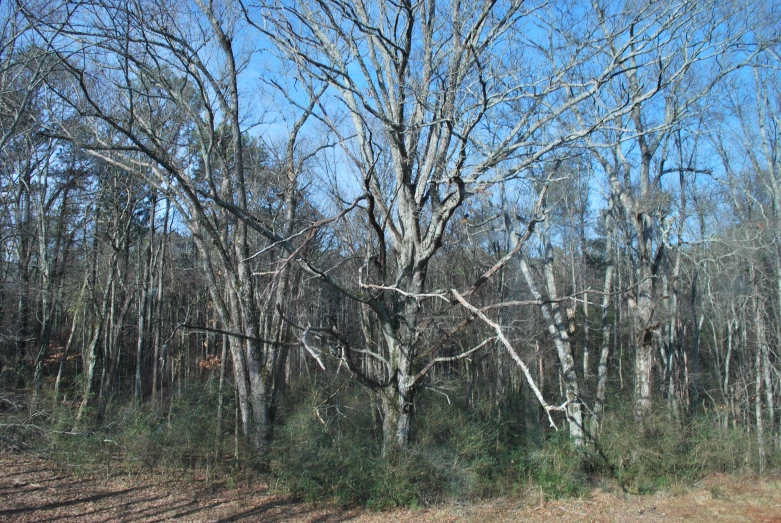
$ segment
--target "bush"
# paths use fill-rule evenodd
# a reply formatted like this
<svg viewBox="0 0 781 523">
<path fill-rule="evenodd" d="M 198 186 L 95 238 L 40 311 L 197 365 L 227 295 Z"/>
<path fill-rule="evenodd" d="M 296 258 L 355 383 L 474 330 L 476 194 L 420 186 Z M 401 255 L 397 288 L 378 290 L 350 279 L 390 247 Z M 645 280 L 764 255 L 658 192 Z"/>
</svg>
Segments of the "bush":
<svg viewBox="0 0 781 523">
<path fill-rule="evenodd" d="M 185 388 L 182 394 L 171 399 L 170 414 L 164 418 L 156 410 L 149 408 L 136 409 L 131 407 L 126 415 L 127 422 L 120 438 L 131 457 L 140 461 L 148 466 L 160 466 L 164 468 L 189 468 L 204 465 L 213 458 L 217 443 L 216 396 L 212 390 L 200 388 Z"/>
<path fill-rule="evenodd" d="M 272 448 L 271 470 L 295 496 L 308 501 L 328 500 L 347 505 L 360 505 L 376 509 L 385 509 L 403 506 L 413 506 L 427 501 L 440 483 L 436 472 L 427 461 L 412 453 L 404 456 L 382 456 L 379 442 L 372 438 L 372 426 L 361 426 L 330 418 L 327 426 L 314 415 L 313 406 L 299 408 L 289 415 L 284 426 L 278 429 Z"/>
<path fill-rule="evenodd" d="M 277 429 L 272 451 L 271 470 L 291 493 L 307 501 L 329 501 L 378 509 L 433 503 L 445 499 L 474 499 L 495 496 L 511 491 L 518 483 L 539 482 L 551 496 L 579 494 L 585 477 L 580 466 L 581 458 L 566 442 L 566 437 L 553 437 L 545 446 L 519 450 L 514 441 L 510 444 L 496 421 L 477 412 L 444 402 L 439 395 L 420 395 L 418 404 L 413 447 L 403 455 L 382 456 L 380 442 L 369 412 L 365 408 L 365 394 L 348 392 L 333 402 L 352 414 L 349 421 L 333 408 L 320 410 L 320 417 L 315 415 L 313 398 L 297 397 L 285 417 L 285 423 Z M 327 409 L 332 415 L 324 415 Z"/>
<path fill-rule="evenodd" d="M 421 459 L 428 461 L 438 472 L 438 476 L 443 482 L 440 489 L 451 497 L 461 499 L 473 499 L 490 497 L 504 492 L 506 485 L 506 447 L 500 439 L 500 432 L 495 423 L 477 413 L 470 413 L 462 406 L 449 405 L 441 401 L 440 397 L 426 398 L 422 397 L 420 410 L 426 414 L 417 418 L 416 443 L 416 450 Z"/>
<path fill-rule="evenodd" d="M 576 496 L 583 494 L 587 486 L 587 476 L 584 471 L 583 453 L 578 451 L 572 444 L 564 430 L 553 433 L 543 441 L 541 445 L 525 449 L 517 455 L 515 460 L 519 465 L 519 480 L 531 482 L 534 486 L 540 488 L 546 497 L 553 498 Z"/>
<path fill-rule="evenodd" d="M 741 428 L 723 427 L 718 420 L 706 414 L 696 417 L 683 426 L 671 420 L 665 411 L 653 413 L 642 431 L 636 425 L 625 423 L 630 413 L 617 412 L 605 417 L 598 449 L 602 454 L 596 458 L 603 466 L 598 472 L 603 474 L 612 473 L 627 490 L 638 493 L 652 492 L 673 483 L 692 483 L 713 472 L 738 473 L 754 466 L 757 462 L 754 436 Z"/>
<path fill-rule="evenodd" d="M 159 409 L 150 404 L 137 409 L 131 399 L 109 405 L 104 419 L 100 426 L 82 433 L 73 433 L 74 420 L 73 413 L 60 407 L 53 417 L 49 450 L 61 460 L 78 469 L 104 469 L 108 474 L 119 472 L 128 473 L 144 468 L 174 469 L 179 470 L 213 465 L 217 446 L 216 389 L 199 385 L 183 387 L 181 393 L 172 398 L 169 408 Z M 227 414 L 233 412 L 229 404 L 224 408 Z M 232 422 L 226 421 L 225 426 L 232 428 Z"/>
</svg>

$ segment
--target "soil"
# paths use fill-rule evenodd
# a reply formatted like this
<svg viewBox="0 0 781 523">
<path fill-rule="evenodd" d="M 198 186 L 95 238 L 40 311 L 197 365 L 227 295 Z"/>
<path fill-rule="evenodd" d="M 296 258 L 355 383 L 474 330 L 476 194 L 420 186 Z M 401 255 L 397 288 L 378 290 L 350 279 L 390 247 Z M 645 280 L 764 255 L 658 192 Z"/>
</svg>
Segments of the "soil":
<svg viewBox="0 0 781 523">
<path fill-rule="evenodd" d="M 275 492 L 263 483 L 235 485 L 230 480 L 207 478 L 191 471 L 177 475 L 138 475 L 119 477 L 79 474 L 44 457 L 8 451 L 0 454 L 0 521 L 27 522 L 60 521 L 102 521 L 143 522 L 166 521 L 228 522 L 236 521 L 365 522 L 399 521 L 404 522 L 474 522 L 562 521 L 605 522 L 612 521 L 781 522 L 781 476 L 756 477 L 716 475 L 708 477 L 694 485 L 677 487 L 667 492 L 641 496 L 628 495 L 618 488 L 606 486 L 593 489 L 588 496 L 576 499 L 545 500 L 541 494 L 530 489 L 511 498 L 465 504 L 453 503 L 414 510 L 400 510 L 381 513 L 321 504 L 317 505 L 303 503 Z"/>
</svg>

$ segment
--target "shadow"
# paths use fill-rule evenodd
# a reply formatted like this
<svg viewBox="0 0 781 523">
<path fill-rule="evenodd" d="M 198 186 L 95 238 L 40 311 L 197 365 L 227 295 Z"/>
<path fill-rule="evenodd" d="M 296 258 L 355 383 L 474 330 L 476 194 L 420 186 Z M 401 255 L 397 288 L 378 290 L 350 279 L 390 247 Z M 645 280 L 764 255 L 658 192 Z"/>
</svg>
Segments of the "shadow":
<svg viewBox="0 0 781 523">
<path fill-rule="evenodd" d="M 68 476 L 61 476 L 56 478 L 47 478 L 39 480 L 26 482 L 22 484 L 16 484 L 0 487 L 0 494 L 8 494 L 16 492 L 21 493 L 26 493 L 44 490 L 59 494 L 66 494 L 73 491 L 80 490 L 83 485 L 91 485 L 93 481 L 85 479 L 75 480 L 69 483 L 56 484 L 56 487 L 45 485 L 48 483 L 52 483 L 67 477 Z"/>
<path fill-rule="evenodd" d="M 52 477 L 42 479 L 37 483 L 42 483 L 65 480 L 75 479 L 72 474 L 66 473 L 62 473 L 62 474 Z M 81 479 L 75 482 L 79 483 L 83 483 L 87 480 Z"/>
<path fill-rule="evenodd" d="M 279 515 L 276 515 L 270 519 L 263 518 L 263 522 L 269 522 L 278 521 L 291 513 L 290 507 L 297 505 L 294 501 L 290 500 L 275 501 L 277 502 L 272 501 L 264 503 L 243 512 L 237 513 L 222 519 L 217 520 L 217 523 L 228 523 L 238 521 L 249 518 L 258 519 L 258 517 L 276 508 L 288 507 L 286 511 Z"/>
<path fill-rule="evenodd" d="M 119 496 L 143 489 L 143 487 L 134 487 L 118 491 L 108 492 L 71 500 L 56 502 L 35 506 L 28 506 L 12 509 L 0 510 L 0 519 L 6 516 L 44 510 L 50 510 L 93 502 L 99 501 L 103 499 Z"/>
<path fill-rule="evenodd" d="M 0 521 L 18 519 L 33 522 L 54 521 L 58 522 L 91 520 L 128 522 L 149 521 L 159 522 L 185 520 L 200 521 L 207 519 L 222 522 L 245 521 L 283 522 L 292 519 L 308 520 L 317 523 L 337 523 L 355 519 L 357 513 L 333 507 L 315 508 L 288 497 L 275 497 L 268 499 L 259 499 L 251 505 L 236 506 L 235 502 L 242 497 L 238 493 L 228 494 L 223 484 L 217 483 L 195 486 L 186 480 L 183 485 L 179 478 L 136 478 L 134 486 L 125 488 L 127 484 L 114 485 L 115 490 L 107 483 L 100 485 L 95 478 L 77 478 L 59 471 L 38 467 L 31 470 L 16 471 L 0 476 L 6 479 L 0 489 Z M 14 478 L 25 475 L 25 482 Z"/>
<path fill-rule="evenodd" d="M 123 519 L 130 521 L 137 519 L 144 519 L 148 518 L 159 517 L 168 512 L 184 509 L 195 504 L 195 501 L 180 501 L 164 506 L 141 507 L 137 510 L 133 510 L 123 513 Z M 123 505 L 130 505 L 136 503 L 132 502 Z M 166 516 L 167 519 L 170 516 Z"/>
<path fill-rule="evenodd" d="M 73 480 L 69 482 L 64 482 L 56 487 L 56 490 L 61 491 L 77 490 L 81 488 L 86 485 L 91 485 L 93 484 L 92 480 L 86 479 L 80 479 L 70 478 Z M 46 480 L 39 482 L 45 484 Z"/>
<path fill-rule="evenodd" d="M 215 521 L 219 523 L 225 523 L 245 520 L 258 521 L 262 520 L 265 523 L 271 523 L 287 521 L 293 518 L 298 519 L 304 519 L 308 513 L 315 510 L 290 499 L 273 502 L 267 502 L 240 513 L 235 514 Z M 309 520 L 313 523 L 337 523 L 355 519 L 357 516 L 349 512 L 333 512 L 320 515 Z M 281 509 L 278 513 L 272 514 L 268 513 L 275 509 Z"/>
<path fill-rule="evenodd" d="M 31 484 L 27 483 L 22 485 L 14 485 L 6 487 L 0 488 L 0 494 L 8 494 L 14 492 L 27 493 L 44 490 L 44 491 L 52 489 L 44 485 L 38 484 Z"/>
<path fill-rule="evenodd" d="M 310 523 L 338 523 L 348 521 L 355 519 L 357 515 L 346 512 L 340 512 L 342 513 L 326 514 L 319 517 L 312 519 Z"/>
<path fill-rule="evenodd" d="M 49 472 L 51 469 L 44 468 L 32 470 L 26 470 L 22 468 L 19 472 L 11 473 L 10 474 L 6 473 L 3 474 L 3 479 L 8 478 L 16 476 L 23 475 L 34 474 L 42 472 Z"/>
<path fill-rule="evenodd" d="M 155 515 L 161 515 L 162 518 L 153 520 L 149 523 L 153 523 L 169 521 L 187 516 L 196 513 L 214 508 L 224 504 L 224 502 L 216 502 L 206 505 L 196 507 L 190 510 L 185 511 L 181 511 L 170 515 L 162 516 L 162 514 L 171 510 L 171 509 L 164 510 Z M 184 506 L 192 505 L 194 503 L 192 502 L 185 505 Z"/>
<path fill-rule="evenodd" d="M 37 521 L 53 521 L 73 519 L 80 520 L 88 516 L 102 513 L 107 511 L 116 510 L 118 506 L 107 506 L 109 507 L 100 508 L 86 512 L 81 512 L 76 515 L 45 516 Z M 131 501 L 119 505 L 120 507 L 124 506 L 124 507 L 138 503 L 152 502 L 163 498 L 166 496 L 158 496 L 156 497 L 149 497 Z M 128 513 L 119 511 L 116 518 L 126 520 Z M 111 519 L 110 517 L 105 519 Z"/>
</svg>

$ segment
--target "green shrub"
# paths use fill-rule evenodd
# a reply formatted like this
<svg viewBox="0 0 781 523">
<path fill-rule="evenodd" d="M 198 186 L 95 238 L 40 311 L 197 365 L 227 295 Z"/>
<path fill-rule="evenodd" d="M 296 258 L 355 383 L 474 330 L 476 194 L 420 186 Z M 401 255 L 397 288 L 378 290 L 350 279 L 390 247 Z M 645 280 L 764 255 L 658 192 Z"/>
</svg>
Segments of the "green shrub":
<svg viewBox="0 0 781 523">
<path fill-rule="evenodd" d="M 170 412 L 169 416 L 163 416 L 153 408 L 130 409 L 126 416 L 125 427 L 120 438 L 131 456 L 148 466 L 157 466 L 177 468 L 188 468 L 206 464 L 213 456 L 217 443 L 216 395 L 210 389 L 199 388 L 185 388 L 182 394 L 171 399 Z"/>
<path fill-rule="evenodd" d="M 715 419 L 705 416 L 701 416 L 692 421 L 690 429 L 688 456 L 688 466 L 701 476 L 710 472 L 738 473 L 744 470 L 750 461 L 752 445 L 749 440 L 751 436 L 742 429 L 734 427 L 724 427 Z"/>
<path fill-rule="evenodd" d="M 520 480 L 530 482 L 536 487 L 540 488 L 546 497 L 553 498 L 576 496 L 583 494 L 587 486 L 587 476 L 584 471 L 583 453 L 578 451 L 570 441 L 566 432 L 561 431 L 553 433 L 543 441 L 541 445 L 525 449 L 517 454 L 516 460 L 519 465 Z"/>
<path fill-rule="evenodd" d="M 529 473 L 518 474 L 519 467 L 538 470 L 548 460 L 548 465 L 562 467 L 552 461 L 556 451 L 551 447 L 548 458 L 544 452 L 535 453 L 531 461 L 518 458 L 527 454 L 503 439 L 502 426 L 477 410 L 468 411 L 463 405 L 450 405 L 439 395 L 421 395 L 417 406 L 412 449 L 402 455 L 382 456 L 379 432 L 366 408 L 365 393 L 348 392 L 330 401 L 352 414 L 349 421 L 333 409 L 321 409 L 319 417 L 315 415 L 316 397 L 298 396 L 285 412 L 283 425 L 277 429 L 272 448 L 271 470 L 290 492 L 307 501 L 327 500 L 379 509 L 426 504 L 445 499 L 472 499 L 489 497 L 508 492 L 518 481 L 529 482 Z M 576 456 L 573 467 L 577 468 L 581 458 Z"/>
<path fill-rule="evenodd" d="M 451 498 L 471 500 L 493 497 L 511 491 L 517 478 L 515 460 L 520 440 L 519 419 L 509 419 L 498 420 L 495 413 L 481 405 L 470 408 L 455 401 L 447 403 L 440 394 L 422 394 L 417 408 L 420 415 L 416 420 L 415 438 L 417 451 L 437 469 L 444 482 L 442 489 Z"/>
<path fill-rule="evenodd" d="M 272 448 L 271 470 L 286 486 L 292 494 L 307 501 L 329 500 L 348 505 L 360 505 L 376 509 L 386 509 L 401 506 L 409 506 L 421 503 L 421 494 L 435 490 L 438 483 L 435 472 L 425 460 L 420 460 L 414 455 L 382 457 L 378 441 L 371 437 L 370 427 L 361 428 L 351 424 L 341 425 L 335 422 L 326 427 L 316 416 L 311 408 L 301 408 L 288 416 L 285 425 L 278 429 Z"/>
<path fill-rule="evenodd" d="M 216 390 L 198 384 L 182 389 L 164 409 L 158 409 L 150 404 L 138 408 L 134 406 L 132 400 L 126 399 L 124 406 L 120 400 L 108 406 L 102 425 L 83 432 L 73 433 L 74 420 L 73 413 L 61 408 L 54 415 L 51 433 L 50 450 L 63 461 L 77 468 L 108 469 L 115 468 L 117 472 L 131 472 L 139 468 L 183 469 L 201 467 L 212 463 L 217 445 Z M 232 428 L 232 422 L 226 422 L 225 426 Z M 225 413 L 233 413 L 228 405 Z"/>
<path fill-rule="evenodd" d="M 667 411 L 654 412 L 645 423 L 642 431 L 636 424 L 626 424 L 628 412 L 619 412 L 606 416 L 599 441 L 600 461 L 606 466 L 597 472 L 605 474 L 611 473 L 630 491 L 639 493 L 652 492 L 673 483 L 692 483 L 713 472 L 738 473 L 756 464 L 756 446 L 750 438 L 755 437 L 741 428 L 723 427 L 717 419 L 707 415 L 699 415 L 683 425 L 670 419 Z"/>
<path fill-rule="evenodd" d="M 219 460 L 216 412 L 217 397 L 215 384 L 183 385 L 167 405 L 135 408 L 131 397 L 117 398 L 108 406 L 102 425 L 85 432 L 73 433 L 75 405 L 57 404 L 52 413 L 41 409 L 32 415 L 21 400 L 9 399 L 0 433 L 3 443 L 46 450 L 81 472 L 128 473 L 145 467 L 177 470 L 207 467 L 210 472 L 230 472 L 229 484 L 235 486 L 240 474 L 271 473 L 285 489 L 307 502 L 324 500 L 382 510 L 401 506 L 412 507 L 449 499 L 473 500 L 505 494 L 519 488 L 538 488 L 548 497 L 581 496 L 594 480 L 616 479 L 629 492 L 646 493 L 676 483 L 692 483 L 711 472 L 737 473 L 757 468 L 756 434 L 739 427 L 726 427 L 706 413 L 683 424 L 672 421 L 664 408 L 653 414 L 642 426 L 625 422 L 632 417 L 631 402 L 626 402 L 626 411 L 612 411 L 604 418 L 598 441 L 589 440 L 586 450 L 573 448 L 566 431 L 539 433 L 537 424 L 511 417 L 513 409 L 506 409 L 501 419 L 490 405 L 469 405 L 424 390 L 417 398 L 411 449 L 403 454 L 382 455 L 380 423 L 377 404 L 363 389 L 346 381 L 314 384 L 311 388 L 289 391 L 280 406 L 270 453 L 260 456 L 239 440 L 239 459 Z M 774 451 L 769 432 L 766 441 L 767 471 L 781 464 L 781 453 Z M 229 433 L 235 426 L 233 398 L 226 394 L 224 431 Z M 52 405 L 42 394 L 40 405 Z"/>
</svg>

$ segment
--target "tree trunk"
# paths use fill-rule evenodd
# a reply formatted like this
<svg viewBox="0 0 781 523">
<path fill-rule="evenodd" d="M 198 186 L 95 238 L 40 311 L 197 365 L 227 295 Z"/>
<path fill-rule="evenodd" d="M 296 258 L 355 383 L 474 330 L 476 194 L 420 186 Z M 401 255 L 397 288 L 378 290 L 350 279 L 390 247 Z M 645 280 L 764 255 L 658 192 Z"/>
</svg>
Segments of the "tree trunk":
<svg viewBox="0 0 781 523">
<path fill-rule="evenodd" d="M 108 314 L 111 301 L 111 290 L 113 286 L 115 275 L 117 256 L 114 252 L 111 257 L 108 278 L 104 287 L 101 309 L 96 320 L 96 324 L 87 351 L 87 374 L 84 387 L 84 395 L 76 416 L 75 421 L 74 430 L 79 430 L 84 426 L 85 420 L 85 415 L 92 406 L 95 392 L 95 377 L 98 359 L 98 344 L 103 335 L 105 321 Z"/>
<path fill-rule="evenodd" d="M 764 473 L 765 467 L 765 453 L 764 430 L 764 425 L 762 403 L 761 394 L 763 378 L 762 377 L 761 350 L 757 347 L 755 359 L 755 399 L 754 397 L 757 442 L 758 454 L 758 468 L 760 474 Z"/>
<path fill-rule="evenodd" d="M 584 430 L 580 399 L 577 373 L 567 329 L 562 316 L 552 272 L 552 256 L 548 250 L 544 267 L 548 297 L 547 301 L 542 295 L 538 289 L 530 269 L 525 259 L 521 258 L 521 270 L 527 284 L 535 300 L 540 303 L 540 310 L 547 324 L 548 330 L 553 337 L 554 343 L 561 368 L 560 375 L 563 381 L 566 400 L 566 412 L 570 438 L 575 446 L 580 447 L 584 445 Z M 547 302 L 553 303 L 549 308 Z"/>
<path fill-rule="evenodd" d="M 609 204 L 609 208 L 605 216 L 605 225 L 607 233 L 606 249 L 607 263 L 605 274 L 601 308 L 601 318 L 602 342 L 598 370 L 594 409 L 590 426 L 591 432 L 594 437 L 598 434 L 604 413 L 606 394 L 606 390 L 611 340 L 611 322 L 609 316 L 610 300 L 615 262 L 613 241 L 614 237 L 614 224 L 612 218 L 612 199 Z"/>
<path fill-rule="evenodd" d="M 163 305 L 163 289 L 166 248 L 168 241 L 168 224 L 171 204 L 168 200 L 164 200 L 165 211 L 159 249 L 157 256 L 156 281 L 156 290 L 152 304 L 153 332 L 154 353 L 152 375 L 152 395 L 153 401 L 157 401 L 158 380 L 162 378 L 162 372 L 158 373 L 163 348 L 161 347 L 162 337 Z M 162 391 L 162 382 L 159 389 Z"/>
<path fill-rule="evenodd" d="M 146 246 L 144 250 L 142 263 L 143 271 L 140 282 L 138 304 L 136 361 L 135 370 L 134 397 L 136 406 L 140 406 L 143 398 L 143 366 L 145 347 L 147 339 L 148 321 L 152 281 L 152 272 L 154 263 L 153 252 L 155 236 L 155 217 L 157 205 L 157 194 L 153 191 L 151 198 L 148 223 L 149 235 Z"/>
</svg>

